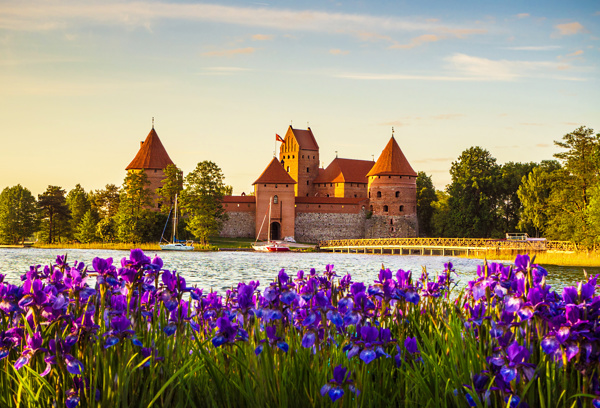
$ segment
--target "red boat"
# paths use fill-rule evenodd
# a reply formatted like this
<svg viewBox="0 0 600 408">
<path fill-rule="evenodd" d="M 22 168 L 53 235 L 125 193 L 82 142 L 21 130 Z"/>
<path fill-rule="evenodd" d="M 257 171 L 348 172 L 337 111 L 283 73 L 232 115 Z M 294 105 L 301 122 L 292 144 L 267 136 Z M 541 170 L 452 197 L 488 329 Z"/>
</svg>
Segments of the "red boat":
<svg viewBox="0 0 600 408">
<path fill-rule="evenodd" d="M 276 243 L 272 244 L 274 245 L 267 245 L 267 251 L 270 252 L 286 252 L 290 251 L 290 248 L 288 246 Z"/>
</svg>

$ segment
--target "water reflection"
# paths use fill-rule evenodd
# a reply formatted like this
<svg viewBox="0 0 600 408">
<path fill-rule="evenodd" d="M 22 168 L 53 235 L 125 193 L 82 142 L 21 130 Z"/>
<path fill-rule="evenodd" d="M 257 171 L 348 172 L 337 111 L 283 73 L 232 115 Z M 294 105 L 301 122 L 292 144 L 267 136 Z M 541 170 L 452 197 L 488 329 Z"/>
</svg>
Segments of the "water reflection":
<svg viewBox="0 0 600 408">
<path fill-rule="evenodd" d="M 164 261 L 165 268 L 178 271 L 188 282 L 206 290 L 212 289 L 222 292 L 241 281 L 260 280 L 262 287 L 274 279 L 280 269 L 285 268 L 288 274 L 294 274 L 299 270 L 309 271 L 312 267 L 322 272 L 327 264 L 334 264 L 336 272 L 341 276 L 349 272 L 355 281 L 369 283 L 376 279 L 382 264 L 394 272 L 399 269 L 409 270 L 413 271 L 413 276 L 418 276 L 425 267 L 431 276 L 443 271 L 445 262 L 451 261 L 459 275 L 458 279 L 460 289 L 476 275 L 477 266 L 482 264 L 482 260 L 436 256 L 405 256 L 328 253 L 280 253 L 276 254 L 247 252 L 158 252 Z M 30 265 L 49 264 L 59 255 L 66 254 L 70 263 L 76 260 L 91 266 L 92 259 L 97 256 L 105 258 L 112 257 L 118 265 L 121 258 L 128 255 L 128 251 L 106 250 L 89 250 L 69 249 L 65 250 L 26 248 L 22 249 L 7 249 L 0 249 L 0 272 L 7 275 L 6 280 L 12 283 L 18 283 L 20 275 L 27 271 Z M 584 278 L 583 267 L 565 267 L 545 265 L 549 273 L 547 281 L 557 291 L 563 287 L 573 285 Z M 588 274 L 600 274 L 600 267 L 587 268 Z M 146 255 L 154 256 L 154 252 Z"/>
</svg>

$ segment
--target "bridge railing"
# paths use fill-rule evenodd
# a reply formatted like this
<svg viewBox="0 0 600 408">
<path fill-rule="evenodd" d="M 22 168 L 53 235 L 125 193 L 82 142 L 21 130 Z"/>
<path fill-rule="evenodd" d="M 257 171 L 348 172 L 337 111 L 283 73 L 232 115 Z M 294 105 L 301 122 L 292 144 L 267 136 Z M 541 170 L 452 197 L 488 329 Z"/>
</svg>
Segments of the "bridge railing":
<svg viewBox="0 0 600 408">
<path fill-rule="evenodd" d="M 359 247 L 363 248 L 367 247 L 420 247 L 453 248 L 467 248 L 487 250 L 519 250 L 542 251 L 550 250 L 557 251 L 573 251 L 577 249 L 575 244 L 565 241 L 524 241 L 504 240 L 477 238 L 379 238 L 375 239 L 357 239 L 335 240 L 327 240 L 319 242 L 319 247 L 323 248 L 340 247 Z"/>
</svg>

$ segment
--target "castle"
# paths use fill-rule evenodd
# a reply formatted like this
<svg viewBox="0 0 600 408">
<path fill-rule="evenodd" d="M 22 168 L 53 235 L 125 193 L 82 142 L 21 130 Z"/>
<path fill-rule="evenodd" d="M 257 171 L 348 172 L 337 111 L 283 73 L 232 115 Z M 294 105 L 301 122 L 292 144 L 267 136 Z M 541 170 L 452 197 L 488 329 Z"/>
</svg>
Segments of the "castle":
<svg viewBox="0 0 600 408">
<path fill-rule="evenodd" d="M 254 183 L 254 195 L 224 196 L 223 205 L 229 217 L 220 234 L 224 237 L 246 237 L 266 240 L 269 235 L 274 240 L 292 237 L 301 242 L 316 242 L 327 239 L 373 238 L 392 237 L 418 237 L 416 186 L 417 173 L 413 170 L 393 136 L 384 148 L 376 162 L 352 159 L 336 158 L 325 168 L 319 168 L 319 147 L 311 129 L 295 129 L 290 126 L 283 138 L 276 136 L 281 143 L 278 159 L 274 157 Z M 151 183 L 150 187 L 153 191 L 160 186 L 160 181 L 164 176 L 163 169 L 172 162 L 153 127 L 131 164 L 127 167 L 127 171 L 145 171 Z"/>
</svg>

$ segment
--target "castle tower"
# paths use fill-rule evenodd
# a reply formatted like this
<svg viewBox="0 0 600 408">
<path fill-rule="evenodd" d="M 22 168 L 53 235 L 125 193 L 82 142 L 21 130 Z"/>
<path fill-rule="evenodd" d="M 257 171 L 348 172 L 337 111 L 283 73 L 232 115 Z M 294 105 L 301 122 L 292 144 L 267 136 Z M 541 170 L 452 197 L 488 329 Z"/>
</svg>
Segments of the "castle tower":
<svg viewBox="0 0 600 408">
<path fill-rule="evenodd" d="M 279 161 L 287 173 L 296 181 L 295 190 L 295 195 L 300 197 L 309 196 L 313 196 L 315 192 L 313 185 L 314 179 L 318 176 L 319 168 L 319 147 L 310 127 L 306 130 L 294 129 L 290 126 L 280 147 Z"/>
<path fill-rule="evenodd" d="M 126 168 L 127 172 L 132 171 L 136 172 L 141 171 L 145 172 L 150 183 L 147 187 L 153 192 L 153 199 L 157 198 L 155 194 L 157 188 L 162 187 L 161 181 L 164 179 L 164 169 L 170 164 L 174 164 L 160 140 L 153 126 L 145 140 L 141 142 L 139 151 L 131 162 Z"/>
<path fill-rule="evenodd" d="M 368 189 L 373 215 L 379 215 L 413 217 L 416 219 L 416 182 L 417 174 L 412 168 L 397 143 L 393 135 L 390 140 L 382 152 L 377 161 L 367 175 L 368 179 Z"/>
<path fill-rule="evenodd" d="M 294 237 L 295 233 L 295 187 L 296 182 L 286 171 L 278 160 L 274 157 L 267 167 L 259 177 L 253 184 L 254 188 L 256 203 L 256 235 L 258 240 L 266 240 L 269 234 L 269 228 L 271 240 L 279 240 L 289 236 Z"/>
</svg>

